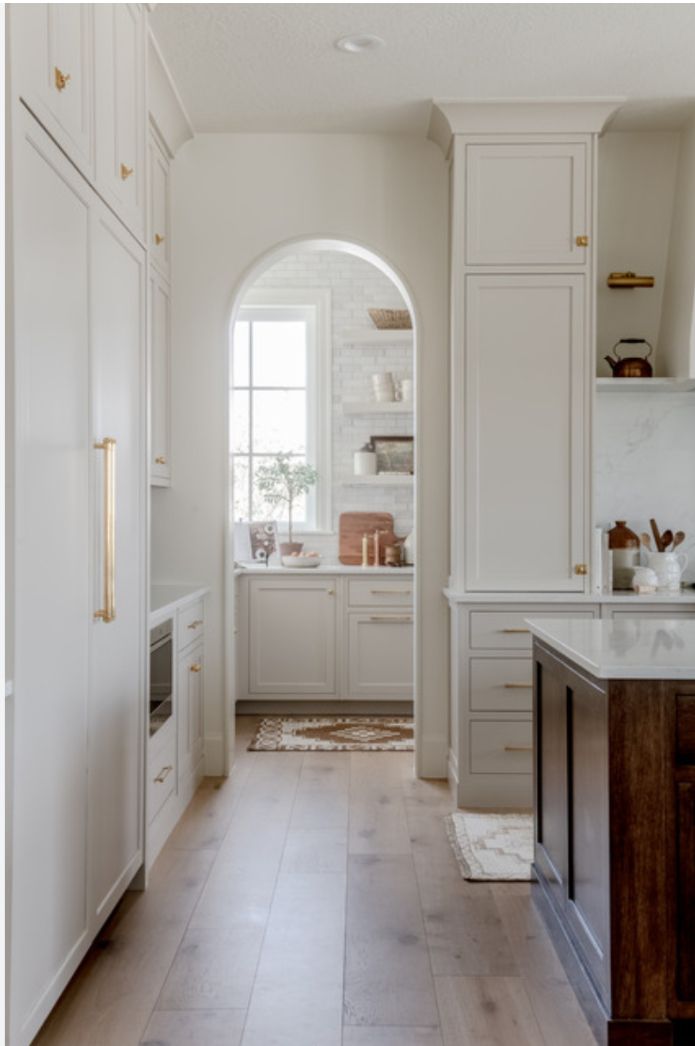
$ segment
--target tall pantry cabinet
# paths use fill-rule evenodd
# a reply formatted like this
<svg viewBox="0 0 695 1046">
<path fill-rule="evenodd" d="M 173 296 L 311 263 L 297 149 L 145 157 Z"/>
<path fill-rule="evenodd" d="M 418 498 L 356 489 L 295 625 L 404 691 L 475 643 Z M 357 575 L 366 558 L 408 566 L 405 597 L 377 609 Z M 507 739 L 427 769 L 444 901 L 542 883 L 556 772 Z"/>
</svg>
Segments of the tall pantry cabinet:
<svg viewBox="0 0 695 1046">
<path fill-rule="evenodd" d="M 8 729 L 9 987 L 9 1043 L 24 1046 L 32 1040 L 100 928 L 143 862 L 144 808 L 147 475 L 146 344 L 147 255 L 143 243 L 145 128 L 144 10 L 138 5 L 102 5 L 96 18 L 92 5 L 13 5 L 10 11 L 10 284 L 11 550 L 14 572 L 11 594 L 13 691 Z M 95 129 L 96 98 L 111 100 Z M 105 77 L 111 93 L 100 91 Z"/>
</svg>

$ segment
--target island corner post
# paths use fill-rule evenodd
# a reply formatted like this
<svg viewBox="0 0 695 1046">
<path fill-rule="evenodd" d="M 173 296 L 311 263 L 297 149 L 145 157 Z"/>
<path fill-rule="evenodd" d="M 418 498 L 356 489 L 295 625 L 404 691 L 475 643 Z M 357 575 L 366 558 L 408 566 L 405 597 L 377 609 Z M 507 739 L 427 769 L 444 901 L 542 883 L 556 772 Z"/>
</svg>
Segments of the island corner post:
<svg viewBox="0 0 695 1046">
<path fill-rule="evenodd" d="M 598 678 L 534 635 L 534 886 L 532 891 L 548 925 L 570 979 L 601 1046 L 675 1046 L 695 1042 L 695 670 L 690 679 Z"/>
</svg>

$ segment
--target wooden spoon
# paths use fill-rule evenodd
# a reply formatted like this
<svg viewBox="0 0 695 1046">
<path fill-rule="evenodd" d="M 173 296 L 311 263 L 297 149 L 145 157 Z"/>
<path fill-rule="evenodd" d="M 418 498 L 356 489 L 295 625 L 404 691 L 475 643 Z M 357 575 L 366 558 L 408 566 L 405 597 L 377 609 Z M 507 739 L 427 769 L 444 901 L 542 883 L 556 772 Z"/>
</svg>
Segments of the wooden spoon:
<svg viewBox="0 0 695 1046">
<path fill-rule="evenodd" d="M 661 537 L 662 543 L 662 550 L 665 551 L 673 540 L 673 535 L 672 530 L 668 529 L 664 531 Z"/>
<path fill-rule="evenodd" d="M 684 541 L 686 536 L 683 531 L 677 531 L 673 539 L 673 551 L 677 547 Z"/>
<path fill-rule="evenodd" d="M 641 537 L 641 543 L 647 550 L 651 551 L 651 540 L 650 535 L 645 532 L 642 532 Z"/>
<path fill-rule="evenodd" d="M 655 541 L 656 545 L 658 551 L 663 551 L 662 543 L 660 534 L 655 519 L 650 519 L 650 524 Z"/>
</svg>

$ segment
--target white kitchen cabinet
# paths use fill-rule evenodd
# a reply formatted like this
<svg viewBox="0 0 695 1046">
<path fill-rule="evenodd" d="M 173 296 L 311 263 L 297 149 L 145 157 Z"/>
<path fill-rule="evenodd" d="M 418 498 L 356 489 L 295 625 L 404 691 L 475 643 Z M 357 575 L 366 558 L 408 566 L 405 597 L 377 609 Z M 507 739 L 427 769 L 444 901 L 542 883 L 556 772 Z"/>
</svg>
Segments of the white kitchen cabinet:
<svg viewBox="0 0 695 1046">
<path fill-rule="evenodd" d="M 348 613 L 348 639 L 347 662 L 348 684 L 346 696 L 351 699 L 374 699 L 413 700 L 413 614 L 395 610 L 385 611 L 380 610 L 367 613 Z"/>
<path fill-rule="evenodd" d="M 587 191 L 589 150 L 585 142 L 555 141 L 471 143 L 466 144 L 466 263 L 470 266 L 499 266 L 503 267 L 568 265 L 574 268 L 586 265 L 588 260 L 590 209 Z"/>
<path fill-rule="evenodd" d="M 204 741 L 203 734 L 203 701 L 204 655 L 202 642 L 195 642 L 178 660 L 177 701 L 178 770 L 180 781 L 193 775 L 203 756 Z"/>
<path fill-rule="evenodd" d="M 249 695 L 294 694 L 336 696 L 336 579 L 311 580 L 276 578 L 262 579 L 252 578 L 249 584 Z"/>
<path fill-rule="evenodd" d="M 32 1039 L 143 859 L 143 829 L 145 518 L 144 434 L 145 252 L 113 216 L 29 112 L 18 106 L 12 114 L 12 384 L 10 389 L 14 455 L 11 492 L 14 574 L 10 603 L 14 627 L 14 690 L 8 746 L 12 771 L 9 844 L 11 933 L 9 945 L 10 973 L 10 1046 L 26 1046 Z M 106 502 L 107 460 L 113 467 L 112 499 Z"/>
<path fill-rule="evenodd" d="M 582 592 L 587 576 L 587 494 L 589 473 L 587 399 L 591 360 L 586 345 L 587 324 L 584 277 L 580 275 L 512 275 L 471 275 L 466 278 L 466 340 L 464 375 L 464 509 L 466 525 L 455 539 L 463 542 L 466 589 L 471 592 Z"/>
<path fill-rule="evenodd" d="M 93 4 L 9 4 L 10 70 L 13 96 L 19 96 L 66 153 L 87 176 L 94 178 L 94 73 Z"/>
<path fill-rule="evenodd" d="M 150 395 L 151 423 L 150 446 L 150 484 L 157 486 L 169 486 L 171 479 L 170 461 L 171 457 L 170 444 L 171 335 L 170 323 L 171 305 L 168 285 L 154 268 L 150 266 L 149 279 L 150 345 L 151 376 Z"/>
<path fill-rule="evenodd" d="M 170 223 L 170 165 L 166 151 L 155 130 L 150 126 L 148 149 L 149 161 L 148 245 L 150 261 L 155 265 L 164 277 L 169 278 L 170 272 L 170 252 L 171 246 Z"/>
<path fill-rule="evenodd" d="M 145 133 L 145 17 L 141 4 L 94 4 L 96 141 L 97 189 L 136 235 L 144 241 L 147 179 Z"/>
</svg>

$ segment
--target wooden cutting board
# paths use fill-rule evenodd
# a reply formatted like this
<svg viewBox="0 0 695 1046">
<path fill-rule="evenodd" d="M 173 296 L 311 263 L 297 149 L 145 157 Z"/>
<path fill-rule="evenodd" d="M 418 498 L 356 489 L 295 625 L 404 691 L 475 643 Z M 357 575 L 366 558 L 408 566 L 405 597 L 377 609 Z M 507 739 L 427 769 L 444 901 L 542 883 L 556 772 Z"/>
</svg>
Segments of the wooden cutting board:
<svg viewBox="0 0 695 1046">
<path fill-rule="evenodd" d="M 373 537 L 375 530 L 393 533 L 393 517 L 390 513 L 362 512 L 349 512 L 340 514 L 339 523 L 339 561 L 345 565 L 362 565 L 362 537 L 366 532 L 370 538 L 369 551 L 370 565 L 373 559 Z M 383 564 L 383 545 L 380 559 Z"/>
</svg>

